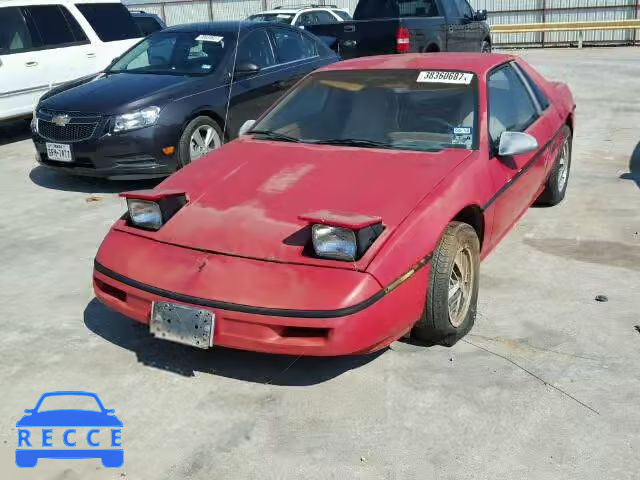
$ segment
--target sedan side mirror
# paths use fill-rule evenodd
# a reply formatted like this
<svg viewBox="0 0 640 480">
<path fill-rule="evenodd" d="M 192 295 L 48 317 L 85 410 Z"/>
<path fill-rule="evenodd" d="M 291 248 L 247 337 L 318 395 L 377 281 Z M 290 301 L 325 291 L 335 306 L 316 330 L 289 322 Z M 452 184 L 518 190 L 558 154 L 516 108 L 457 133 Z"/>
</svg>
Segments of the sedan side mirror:
<svg viewBox="0 0 640 480">
<path fill-rule="evenodd" d="M 537 140 L 531 135 L 521 132 L 512 132 L 506 131 L 501 134 L 499 144 L 498 155 L 502 157 L 509 157 L 532 152 L 538 149 L 539 146 Z"/>
<path fill-rule="evenodd" d="M 248 62 L 242 62 L 237 64 L 235 68 L 235 75 L 240 76 L 248 76 L 256 74 L 260 71 L 260 67 L 254 63 Z"/>
<path fill-rule="evenodd" d="M 243 123 L 239 130 L 238 136 L 240 136 L 244 135 L 249 132 L 256 122 L 255 120 L 248 120 Z"/>
<path fill-rule="evenodd" d="M 483 10 L 478 10 L 475 15 L 475 20 L 478 21 L 486 21 L 488 17 L 488 15 L 487 10 Z"/>
</svg>

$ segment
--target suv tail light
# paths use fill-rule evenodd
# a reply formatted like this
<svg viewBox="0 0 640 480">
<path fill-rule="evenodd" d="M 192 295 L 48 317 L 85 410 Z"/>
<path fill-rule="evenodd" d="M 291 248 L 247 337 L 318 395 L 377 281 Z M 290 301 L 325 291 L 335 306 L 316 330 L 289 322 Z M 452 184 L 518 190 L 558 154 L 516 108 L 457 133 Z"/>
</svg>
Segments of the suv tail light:
<svg viewBox="0 0 640 480">
<path fill-rule="evenodd" d="M 396 49 L 397 53 L 405 53 L 409 52 L 410 48 L 410 32 L 406 27 L 400 26 L 396 33 Z"/>
</svg>

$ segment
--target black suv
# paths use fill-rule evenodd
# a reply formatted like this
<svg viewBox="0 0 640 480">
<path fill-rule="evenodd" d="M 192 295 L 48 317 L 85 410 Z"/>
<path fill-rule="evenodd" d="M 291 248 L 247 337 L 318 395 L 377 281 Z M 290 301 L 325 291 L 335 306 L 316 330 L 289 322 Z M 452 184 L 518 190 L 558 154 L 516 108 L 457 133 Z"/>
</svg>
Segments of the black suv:
<svg viewBox="0 0 640 480">
<path fill-rule="evenodd" d="M 261 22 L 213 22 L 172 27 L 152 34 L 124 54 L 102 73 L 65 84 L 46 93 L 37 106 L 32 135 L 37 151 L 37 159 L 43 165 L 74 174 L 119 179 L 149 178 L 166 176 L 237 136 L 241 126 L 246 120 L 257 118 L 292 85 L 311 71 L 338 60 L 336 54 L 314 36 L 298 28 Z"/>
</svg>

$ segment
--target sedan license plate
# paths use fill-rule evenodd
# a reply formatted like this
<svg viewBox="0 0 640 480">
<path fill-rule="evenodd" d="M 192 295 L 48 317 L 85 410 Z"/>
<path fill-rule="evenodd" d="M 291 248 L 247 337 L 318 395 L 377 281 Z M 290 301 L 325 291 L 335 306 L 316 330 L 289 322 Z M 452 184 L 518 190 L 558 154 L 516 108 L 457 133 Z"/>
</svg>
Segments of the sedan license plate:
<svg viewBox="0 0 640 480">
<path fill-rule="evenodd" d="M 156 337 L 204 349 L 212 347 L 215 318 L 214 312 L 166 302 L 153 302 L 150 323 L 150 333 Z"/>
<path fill-rule="evenodd" d="M 51 143 L 47 142 L 46 145 L 47 155 L 49 160 L 65 162 L 71 162 L 73 161 L 71 149 L 71 145 L 56 143 Z"/>
</svg>

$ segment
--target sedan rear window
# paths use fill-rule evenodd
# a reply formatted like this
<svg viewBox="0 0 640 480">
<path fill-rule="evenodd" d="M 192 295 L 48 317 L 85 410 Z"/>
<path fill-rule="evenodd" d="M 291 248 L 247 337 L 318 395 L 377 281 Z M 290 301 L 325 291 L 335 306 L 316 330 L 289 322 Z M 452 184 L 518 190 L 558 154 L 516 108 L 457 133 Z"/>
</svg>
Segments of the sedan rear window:
<svg viewBox="0 0 640 480">
<path fill-rule="evenodd" d="M 361 146 L 365 147 L 428 151 L 450 148 L 477 149 L 477 78 L 473 73 L 450 71 L 387 70 L 365 70 L 361 71 L 331 71 L 312 74 L 281 101 L 255 126 L 253 130 L 273 133 L 291 140 L 309 143 Z"/>
<path fill-rule="evenodd" d="M 142 37 L 138 28 L 126 7 L 119 3 L 81 3 L 76 6 L 95 31 L 101 41 L 108 42 L 136 38 Z"/>
</svg>

